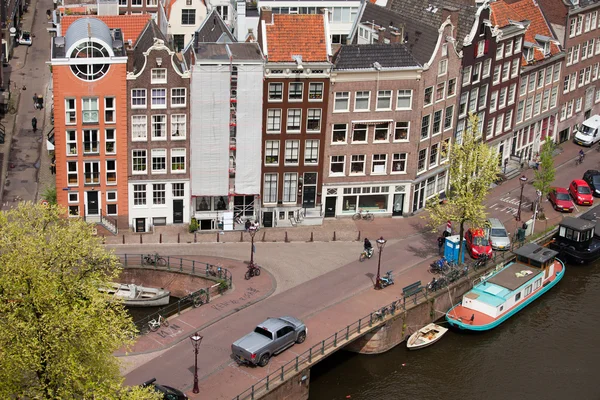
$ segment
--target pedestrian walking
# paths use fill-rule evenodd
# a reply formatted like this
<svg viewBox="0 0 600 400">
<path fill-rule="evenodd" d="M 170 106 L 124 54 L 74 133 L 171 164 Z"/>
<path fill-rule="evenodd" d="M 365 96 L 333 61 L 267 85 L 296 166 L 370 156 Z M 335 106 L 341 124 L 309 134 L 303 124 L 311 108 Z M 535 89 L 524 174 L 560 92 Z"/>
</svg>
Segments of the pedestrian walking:
<svg viewBox="0 0 600 400">
<path fill-rule="evenodd" d="M 441 255 L 443 254 L 443 248 L 445 240 L 446 239 L 442 236 L 441 236 L 437 238 L 438 242 L 438 247 L 439 249 L 438 254 Z"/>
<path fill-rule="evenodd" d="M 51 161 L 50 170 L 52 175 L 56 174 L 56 161 L 54 156 Z"/>
<path fill-rule="evenodd" d="M 38 99 L 37 93 L 34 93 L 33 98 L 34 109 L 38 110 L 38 102 L 37 97 Z"/>
<path fill-rule="evenodd" d="M 31 122 L 33 131 L 36 132 L 37 130 L 37 121 L 36 117 L 33 117 Z"/>
</svg>

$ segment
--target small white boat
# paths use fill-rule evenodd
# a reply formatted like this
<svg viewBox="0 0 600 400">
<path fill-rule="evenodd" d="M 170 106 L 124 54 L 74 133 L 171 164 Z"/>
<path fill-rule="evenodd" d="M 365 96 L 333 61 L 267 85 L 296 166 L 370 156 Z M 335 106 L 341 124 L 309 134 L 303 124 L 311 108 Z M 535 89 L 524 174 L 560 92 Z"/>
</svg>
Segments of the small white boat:
<svg viewBox="0 0 600 400">
<path fill-rule="evenodd" d="M 112 283 L 111 288 L 102 288 L 101 291 L 123 300 L 126 306 L 139 307 L 150 307 L 168 305 L 170 297 L 170 291 L 160 288 L 151 288 L 140 286 L 133 284 L 126 284 Z"/>
<path fill-rule="evenodd" d="M 407 348 L 410 350 L 414 350 L 423 348 L 428 346 L 438 341 L 448 330 L 448 329 L 433 323 L 431 323 L 420 329 L 411 335 L 407 341 Z"/>
</svg>

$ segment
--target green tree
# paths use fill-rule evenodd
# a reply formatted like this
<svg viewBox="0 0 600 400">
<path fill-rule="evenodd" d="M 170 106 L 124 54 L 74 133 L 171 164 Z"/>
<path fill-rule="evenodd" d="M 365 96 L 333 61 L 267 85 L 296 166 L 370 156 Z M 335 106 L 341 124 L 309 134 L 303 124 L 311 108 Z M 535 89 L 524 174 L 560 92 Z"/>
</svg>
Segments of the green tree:
<svg viewBox="0 0 600 400">
<path fill-rule="evenodd" d="M 0 213 L 0 349 L 0 398 L 73 399 L 160 399 L 150 388 L 122 388 L 118 359 L 112 355 L 115 350 L 131 343 L 135 328 L 121 303 L 110 301 L 107 295 L 99 292 L 98 288 L 107 286 L 120 272 L 118 259 L 106 251 L 92 232 L 92 227 L 80 219 L 66 218 L 66 211 L 55 206 L 45 206 L 22 202 L 16 209 Z"/>
<path fill-rule="evenodd" d="M 54 187 L 49 187 L 42 193 L 42 198 L 46 200 L 52 205 L 56 205 L 57 203 L 57 195 L 56 188 Z"/>
<path fill-rule="evenodd" d="M 499 154 L 477 137 L 479 121 L 475 115 L 470 115 L 468 127 L 463 132 L 462 143 L 453 145 L 451 149 L 443 150 L 449 153 L 449 188 L 447 192 L 447 201 L 441 204 L 437 196 L 428 201 L 426 208 L 429 212 L 429 225 L 435 230 L 448 221 L 458 222 L 460 239 L 459 261 L 462 259 L 463 243 L 465 223 L 469 222 L 472 226 L 479 227 L 486 223 L 486 206 L 484 202 L 491 185 L 500 171 L 499 164 Z"/>
<path fill-rule="evenodd" d="M 540 161 L 538 169 L 534 173 L 534 179 L 533 186 L 541 192 L 539 207 L 542 211 L 542 204 L 541 199 L 545 198 L 548 194 L 551 186 L 555 178 L 555 172 L 553 153 L 555 145 L 552 139 L 547 136 L 540 150 Z"/>
</svg>

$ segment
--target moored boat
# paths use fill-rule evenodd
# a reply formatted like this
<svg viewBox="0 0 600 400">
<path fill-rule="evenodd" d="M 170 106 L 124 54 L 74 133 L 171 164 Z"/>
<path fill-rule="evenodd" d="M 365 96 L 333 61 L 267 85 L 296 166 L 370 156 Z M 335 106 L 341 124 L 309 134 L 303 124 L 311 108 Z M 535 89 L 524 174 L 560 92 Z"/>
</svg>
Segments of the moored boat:
<svg viewBox="0 0 600 400">
<path fill-rule="evenodd" d="M 125 306 L 138 307 L 150 307 L 168 305 L 170 297 L 170 291 L 160 288 L 150 288 L 132 284 L 126 284 L 112 283 L 111 288 L 102 288 L 101 291 L 113 296 L 113 297 L 123 299 Z"/>
<path fill-rule="evenodd" d="M 557 251 L 560 257 L 569 262 L 575 264 L 581 264 L 593 262 L 600 257 L 600 241 L 598 229 L 599 222 L 586 219 L 581 216 L 579 218 L 569 217 L 565 218 L 560 222 L 557 234 L 549 244 L 550 248 Z"/>
<path fill-rule="evenodd" d="M 446 314 L 446 319 L 451 326 L 466 330 L 477 331 L 486 331 L 494 328 L 521 310 L 558 283 L 564 275 L 565 267 L 561 260 L 556 259 L 557 251 L 540 246 L 534 243 L 529 243 L 513 251 L 516 255 L 516 260 L 483 280 L 462 296 L 462 302 L 451 308 Z"/>
<path fill-rule="evenodd" d="M 411 335 L 407 341 L 407 348 L 410 350 L 415 350 L 423 348 L 431 345 L 438 341 L 448 330 L 448 329 L 440 326 L 434 323 L 431 323 L 420 329 Z"/>
</svg>

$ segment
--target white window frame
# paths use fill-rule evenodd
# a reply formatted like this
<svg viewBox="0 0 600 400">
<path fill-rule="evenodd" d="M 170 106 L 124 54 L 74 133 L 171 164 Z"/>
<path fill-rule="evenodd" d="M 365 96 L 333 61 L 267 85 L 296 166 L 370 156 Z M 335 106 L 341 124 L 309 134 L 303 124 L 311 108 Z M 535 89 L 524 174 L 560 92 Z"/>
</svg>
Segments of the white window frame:
<svg viewBox="0 0 600 400">
<path fill-rule="evenodd" d="M 105 173 L 106 185 L 117 185 L 117 160 L 115 159 L 108 159 L 106 160 L 105 161 Z M 113 181 L 109 180 L 109 174 L 114 174 L 114 179 Z M 109 169 L 109 164 L 111 164 L 114 163 L 112 168 Z"/>
<path fill-rule="evenodd" d="M 319 152 L 320 140 L 316 139 L 309 139 L 305 141 L 304 158 L 304 165 L 308 165 L 312 166 L 314 165 L 318 165 L 319 161 Z"/>
<path fill-rule="evenodd" d="M 77 130 L 71 129 L 67 129 L 65 133 L 66 139 L 66 155 L 69 156 L 77 156 L 78 154 L 77 137 Z M 75 138 L 70 138 L 71 134 L 73 134 Z"/>
<path fill-rule="evenodd" d="M 67 166 L 66 170 L 67 174 L 67 186 L 71 187 L 75 187 L 79 186 L 78 165 L 79 163 L 76 161 L 67 161 Z M 71 182 L 71 180 L 69 179 L 72 174 L 75 178 L 75 182 Z M 69 169 L 73 166 L 74 166 L 74 170 Z"/>
<path fill-rule="evenodd" d="M 152 68 L 151 71 L 151 84 L 166 84 L 167 82 L 167 69 L 165 68 Z"/>
<path fill-rule="evenodd" d="M 300 140 L 285 140 L 284 161 L 284 166 L 298 166 L 300 158 Z M 288 159 L 291 160 L 292 161 L 288 161 Z"/>
<path fill-rule="evenodd" d="M 391 170 L 390 174 L 406 174 L 407 170 L 408 158 L 408 154 L 404 152 L 405 153 L 393 153 L 392 156 L 392 163 Z M 397 164 L 398 166 L 403 165 L 402 169 L 398 168 L 397 170 L 395 167 Z"/>
<path fill-rule="evenodd" d="M 304 83 L 302 82 L 289 82 L 288 87 L 288 102 L 299 102 L 303 101 L 304 87 L 303 88 Z M 297 96 L 298 91 L 296 89 L 292 90 L 292 87 L 296 88 L 299 87 L 300 89 L 299 93 L 300 93 L 299 99 Z M 292 94 L 294 94 L 295 98 L 291 98 Z"/>
<path fill-rule="evenodd" d="M 286 127 L 286 133 L 300 133 L 302 128 L 302 108 L 290 108 L 287 110 Z M 290 125 L 290 123 L 296 123 L 297 121 L 297 125 Z"/>
<path fill-rule="evenodd" d="M 409 89 L 401 89 L 397 91 L 396 106 L 396 110 L 412 110 L 412 101 L 413 91 Z M 408 107 L 402 107 L 400 106 L 401 100 L 402 99 L 403 104 L 407 98 L 408 100 Z"/>
<path fill-rule="evenodd" d="M 337 124 L 332 124 L 332 137 L 331 135 L 332 140 L 331 144 L 333 145 L 340 144 L 346 144 L 348 139 L 348 124 Z M 335 141 L 334 139 L 336 135 L 336 132 L 341 132 L 341 130 L 340 126 L 344 126 L 344 140 L 342 141 Z M 336 130 L 336 125 L 339 127 Z"/>
<path fill-rule="evenodd" d="M 136 109 L 143 109 L 147 108 L 147 90 L 144 88 L 135 88 L 131 90 L 131 108 Z"/>
<path fill-rule="evenodd" d="M 276 173 L 266 173 L 264 175 L 263 198 L 263 202 L 266 204 L 277 204 L 278 174 Z"/>
<path fill-rule="evenodd" d="M 83 165 L 84 167 L 84 185 L 99 185 L 101 181 L 101 174 L 100 161 L 84 161 Z M 90 173 L 86 172 L 88 169 L 88 165 L 90 168 Z M 89 182 L 87 175 L 90 174 Z"/>
<path fill-rule="evenodd" d="M 280 151 L 280 140 L 265 140 L 265 151 L 264 166 L 275 166 L 279 165 L 279 161 L 280 157 L 279 153 Z"/>
<path fill-rule="evenodd" d="M 334 95 L 334 108 L 333 113 L 340 112 L 348 112 L 349 110 L 350 98 L 350 92 L 344 91 L 346 92 L 335 92 Z M 339 105 L 345 104 L 345 108 L 338 108 L 338 104 Z"/>
<path fill-rule="evenodd" d="M 187 135 L 187 114 L 171 114 L 171 124 L 170 128 L 171 132 L 171 140 L 185 140 Z M 175 133 L 179 131 L 179 135 Z"/>
<path fill-rule="evenodd" d="M 179 87 L 175 88 L 171 88 L 171 107 L 174 108 L 185 108 L 187 105 L 187 91 L 185 87 Z"/>
<path fill-rule="evenodd" d="M 283 82 L 270 82 L 268 88 L 268 102 L 282 102 L 283 100 Z"/>
<path fill-rule="evenodd" d="M 104 129 L 105 135 L 105 154 L 116 154 L 117 151 L 116 146 L 116 129 L 112 127 L 109 127 Z M 112 145 L 112 151 L 109 150 L 109 145 Z M 109 132 L 112 132 L 112 137 L 110 137 Z"/>
<path fill-rule="evenodd" d="M 345 155 L 332 155 L 330 156 L 329 165 L 329 176 L 345 176 Z M 334 162 L 336 166 L 337 165 L 341 164 L 342 166 L 342 172 L 333 172 L 332 169 Z"/>
<path fill-rule="evenodd" d="M 168 135 L 167 126 L 167 121 L 166 114 L 151 114 L 151 141 L 163 141 L 167 140 Z M 159 137 L 156 134 L 156 132 L 162 131 L 165 133 Z M 162 125 L 163 129 L 157 129 Z"/>
<path fill-rule="evenodd" d="M 77 123 L 77 118 L 76 99 L 74 98 L 65 98 L 65 124 L 68 125 L 76 125 Z"/>
<path fill-rule="evenodd" d="M 132 149 L 132 174 L 137 175 L 147 174 L 148 172 L 148 151 L 145 149 Z M 136 160 L 141 160 L 143 159 L 144 161 L 144 166 L 145 168 L 143 170 L 139 169 L 136 170 L 135 166 L 136 164 Z"/>
<path fill-rule="evenodd" d="M 323 100 L 324 84 L 323 82 L 310 82 L 309 84 L 308 101 L 311 102 L 322 102 Z"/>
<path fill-rule="evenodd" d="M 364 154 L 357 154 L 355 155 L 351 155 L 349 176 L 350 175 L 358 175 L 362 176 L 366 175 L 366 155 Z M 360 171 L 355 171 L 354 166 L 356 165 L 361 167 Z"/>
<path fill-rule="evenodd" d="M 116 97 L 112 96 L 107 96 L 109 97 L 104 97 L 104 122 L 108 124 L 112 124 L 116 123 Z M 112 106 L 109 106 L 108 103 L 109 99 L 112 99 Z M 110 115 L 112 115 L 112 119 L 107 118 Z"/>
<path fill-rule="evenodd" d="M 171 173 L 176 174 L 182 174 L 186 173 L 187 169 L 187 165 L 186 148 L 172 148 L 170 151 L 170 159 L 169 166 Z M 175 164 L 183 164 L 183 169 L 177 169 L 173 168 Z M 183 159 L 183 163 L 181 163 L 180 159 Z"/>
<path fill-rule="evenodd" d="M 376 111 L 387 111 L 392 109 L 392 97 L 393 91 L 391 90 L 378 90 L 377 93 L 376 107 Z M 385 102 L 386 100 L 388 104 L 385 108 L 379 103 Z"/>
<path fill-rule="evenodd" d="M 165 88 L 154 88 L 150 90 L 152 94 L 151 97 L 151 108 L 154 109 L 166 109 L 167 107 L 167 89 Z M 161 98 L 164 102 L 160 102 Z"/>
<path fill-rule="evenodd" d="M 318 108 L 309 108 L 307 111 L 306 127 L 306 131 L 310 133 L 316 133 L 321 132 L 322 116 L 322 109 Z M 309 127 L 311 121 L 318 121 L 317 128 L 310 128 L 310 125 Z"/>
<path fill-rule="evenodd" d="M 282 109 L 267 109 L 267 120 L 266 133 L 281 133 L 282 117 Z M 271 125 L 275 128 L 278 126 L 280 129 L 271 129 Z"/>
<path fill-rule="evenodd" d="M 387 173 L 387 154 L 385 153 L 382 153 L 378 154 L 374 154 L 372 155 L 371 164 L 371 171 L 370 175 L 386 175 Z M 380 171 L 378 172 L 375 171 L 376 167 L 380 167 L 383 162 L 383 172 Z M 382 168 L 376 168 L 378 169 L 382 169 Z"/>
<path fill-rule="evenodd" d="M 134 114 L 131 119 L 132 129 L 131 127 L 132 136 L 131 141 L 147 141 L 148 126 L 147 119 L 147 115 L 143 114 L 136 115 Z M 143 131 L 142 127 L 143 125 Z M 143 135 L 140 134 L 143 133 Z"/>
<path fill-rule="evenodd" d="M 394 135 L 393 142 L 409 142 L 410 140 L 410 121 L 396 121 L 394 127 Z M 397 139 L 397 132 L 401 131 L 403 130 L 407 131 L 406 132 L 406 138 L 404 139 Z M 406 126 L 403 125 L 406 124 Z"/>
<path fill-rule="evenodd" d="M 282 202 L 285 204 L 294 204 L 297 202 L 298 182 L 298 173 L 294 172 L 285 172 L 283 175 L 283 183 Z"/>
<path fill-rule="evenodd" d="M 370 91 L 356 91 L 355 93 L 354 106 L 354 112 L 366 112 L 370 111 Z M 365 108 L 358 108 L 357 105 L 359 101 L 359 99 L 362 103 L 365 99 L 366 97 L 367 103 L 367 107 Z"/>
<path fill-rule="evenodd" d="M 159 149 L 151 149 L 151 158 L 150 156 L 151 172 L 153 174 L 166 174 L 168 169 L 169 162 L 168 161 L 167 149 L 161 148 Z M 164 169 L 155 168 L 155 164 L 154 162 L 155 158 L 164 160 Z"/>
<path fill-rule="evenodd" d="M 87 97 L 82 99 L 82 124 L 99 124 L 99 104 L 98 97 Z"/>
</svg>

